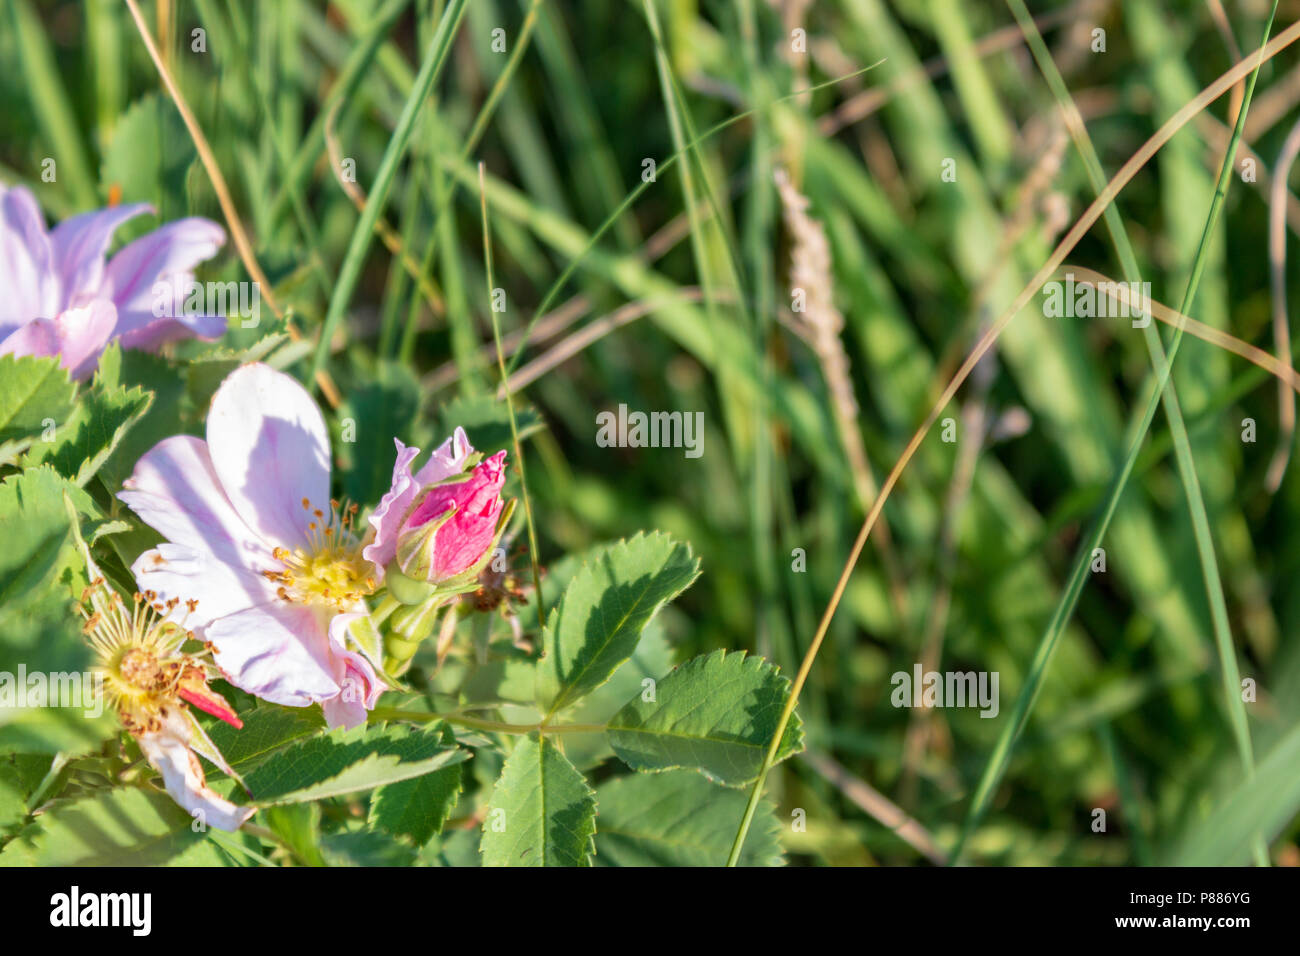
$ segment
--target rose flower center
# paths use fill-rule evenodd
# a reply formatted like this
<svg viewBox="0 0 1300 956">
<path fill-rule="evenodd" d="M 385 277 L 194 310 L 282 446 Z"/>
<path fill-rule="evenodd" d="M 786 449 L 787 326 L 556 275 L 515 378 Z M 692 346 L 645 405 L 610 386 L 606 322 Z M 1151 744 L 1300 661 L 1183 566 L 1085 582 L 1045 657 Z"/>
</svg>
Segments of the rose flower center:
<svg viewBox="0 0 1300 956">
<path fill-rule="evenodd" d="M 331 500 L 329 513 L 314 507 L 305 497 L 302 501 L 307 520 L 307 545 L 293 549 L 276 547 L 272 555 L 281 563 L 281 568 L 262 572 L 267 579 L 277 583 L 277 595 L 285 601 L 341 610 L 349 609 L 375 589 L 376 583 L 370 563 L 362 557 L 360 543 L 352 532 L 352 521 L 358 507 L 354 504 L 343 506 Z"/>
</svg>

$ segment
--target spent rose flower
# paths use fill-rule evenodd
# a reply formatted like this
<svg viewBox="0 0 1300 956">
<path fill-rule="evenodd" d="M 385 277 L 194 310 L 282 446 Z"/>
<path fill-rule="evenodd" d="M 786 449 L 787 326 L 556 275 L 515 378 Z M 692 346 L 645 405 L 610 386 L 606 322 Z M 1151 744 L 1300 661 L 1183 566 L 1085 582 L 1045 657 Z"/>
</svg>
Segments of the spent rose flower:
<svg viewBox="0 0 1300 956">
<path fill-rule="evenodd" d="M 195 635 L 185 627 L 194 602 L 183 604 L 176 598 L 163 602 L 154 594 L 135 594 L 131 607 L 107 584 L 79 534 L 78 541 L 91 583 L 81 597 L 81 612 L 86 621 L 84 629 L 97 660 L 93 672 L 109 705 L 115 710 L 123 727 L 133 736 L 150 765 L 161 774 L 166 790 L 179 805 L 208 824 L 229 832 L 238 829 L 254 812 L 254 808 L 235 805 L 209 788 L 195 750 L 228 775 L 238 779 L 187 706 L 192 705 L 240 729 L 242 723 L 226 700 L 207 685 L 217 672 L 211 664 L 181 649 Z"/>
<path fill-rule="evenodd" d="M 263 364 L 248 364 L 230 373 L 212 398 L 204 440 L 186 435 L 165 439 L 142 457 L 118 496 L 167 541 L 139 556 L 132 570 L 141 589 L 158 593 L 163 600 L 197 598 L 190 624 L 211 647 L 215 661 L 233 685 L 271 702 L 298 708 L 320 702 L 330 726 L 362 724 L 383 688 L 369 659 L 349 647 L 349 625 L 368 614 L 365 599 L 377 586 L 376 570 L 363 556 L 352 526 L 356 506 L 341 507 L 330 499 L 330 448 L 324 418 L 306 390 L 294 379 Z"/>
<path fill-rule="evenodd" d="M 106 251 L 119 225 L 153 208 L 143 203 L 106 208 L 68 218 L 49 232 L 33 194 L 25 188 L 0 186 L 0 314 L 0 354 L 60 356 L 60 364 L 78 379 L 91 374 L 105 345 L 116 339 L 126 348 L 155 349 L 164 342 L 186 337 L 216 338 L 224 332 L 226 319 L 218 315 L 155 315 L 152 301 L 155 282 L 185 285 L 197 265 L 215 255 L 226 239 L 220 225 L 203 218 L 178 219 L 126 245 L 106 262 Z"/>
<path fill-rule="evenodd" d="M 393 566 L 408 578 L 436 585 L 472 571 L 484 561 L 497 538 L 504 505 L 501 494 L 505 479 L 504 450 L 477 464 L 466 474 L 465 468 L 475 456 L 461 429 L 434 453 L 423 469 L 412 477 L 409 466 L 418 452 L 399 443 L 392 488 L 370 519 L 374 540 L 364 552 L 376 566 Z"/>
</svg>

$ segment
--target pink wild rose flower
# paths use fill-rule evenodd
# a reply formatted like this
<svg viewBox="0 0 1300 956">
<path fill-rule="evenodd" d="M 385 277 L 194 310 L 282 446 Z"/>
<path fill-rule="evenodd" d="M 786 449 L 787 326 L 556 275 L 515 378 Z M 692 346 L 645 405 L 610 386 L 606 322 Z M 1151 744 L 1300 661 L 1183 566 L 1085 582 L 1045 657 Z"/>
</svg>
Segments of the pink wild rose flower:
<svg viewBox="0 0 1300 956">
<path fill-rule="evenodd" d="M 198 264 L 214 256 L 224 243 L 226 235 L 219 225 L 201 217 L 177 220 L 129 243 L 106 262 L 105 255 L 115 230 L 127 220 L 153 209 L 145 203 L 124 205 L 76 215 L 48 232 L 40 209 L 28 188 L 0 186 L 0 304 L 0 354 L 56 356 L 74 378 L 85 378 L 93 371 L 106 344 L 117 339 L 123 347 L 153 350 L 165 342 L 186 337 L 218 338 L 224 331 L 227 320 L 221 315 L 156 315 L 153 300 L 155 283 L 184 288 Z"/>
<path fill-rule="evenodd" d="M 139 556 L 132 569 L 141 590 L 155 592 L 162 598 L 198 599 L 188 624 L 212 648 L 214 661 L 234 685 L 275 704 L 298 707 L 321 703 L 330 726 L 362 724 L 383 688 L 370 661 L 349 646 L 348 627 L 368 612 L 365 599 L 377 587 L 377 575 L 351 528 L 356 506 L 341 509 L 330 498 L 330 446 L 323 416 L 305 389 L 294 379 L 263 364 L 248 364 L 230 373 L 213 397 L 206 425 L 206 440 L 184 435 L 165 439 L 142 457 L 118 496 L 167 541 Z"/>
</svg>

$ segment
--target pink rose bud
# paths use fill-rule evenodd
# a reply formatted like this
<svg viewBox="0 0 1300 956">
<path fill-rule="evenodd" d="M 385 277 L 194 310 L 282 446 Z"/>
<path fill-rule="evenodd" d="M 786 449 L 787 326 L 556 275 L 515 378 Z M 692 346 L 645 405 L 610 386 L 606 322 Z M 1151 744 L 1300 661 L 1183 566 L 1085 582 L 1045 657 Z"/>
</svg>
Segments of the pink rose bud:
<svg viewBox="0 0 1300 956">
<path fill-rule="evenodd" d="M 498 523 L 503 507 L 501 493 L 505 479 L 505 451 L 501 451 L 477 465 L 470 475 L 459 481 L 437 484 L 428 489 L 403 523 L 397 537 L 396 561 L 403 574 L 414 579 L 436 584 L 460 575 L 484 562 L 497 536 Z"/>
</svg>

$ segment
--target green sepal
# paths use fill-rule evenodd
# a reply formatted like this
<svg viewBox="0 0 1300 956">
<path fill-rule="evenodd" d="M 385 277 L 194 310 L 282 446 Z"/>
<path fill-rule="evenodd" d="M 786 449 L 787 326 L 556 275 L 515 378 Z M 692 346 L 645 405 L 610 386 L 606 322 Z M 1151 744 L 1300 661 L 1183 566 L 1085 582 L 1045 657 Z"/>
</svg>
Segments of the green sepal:
<svg viewBox="0 0 1300 956">
<path fill-rule="evenodd" d="M 402 684 L 385 668 L 383 639 L 370 616 L 365 616 L 352 621 L 348 626 L 347 631 L 348 635 L 359 651 L 369 662 L 376 671 L 376 676 L 391 689 L 398 690 L 402 689 Z"/>
<path fill-rule="evenodd" d="M 457 512 L 457 505 L 453 502 L 446 511 L 415 529 L 407 530 L 399 534 L 396 549 L 395 564 L 405 576 L 417 580 L 427 581 L 432 571 L 433 553 L 437 532 Z"/>
</svg>

